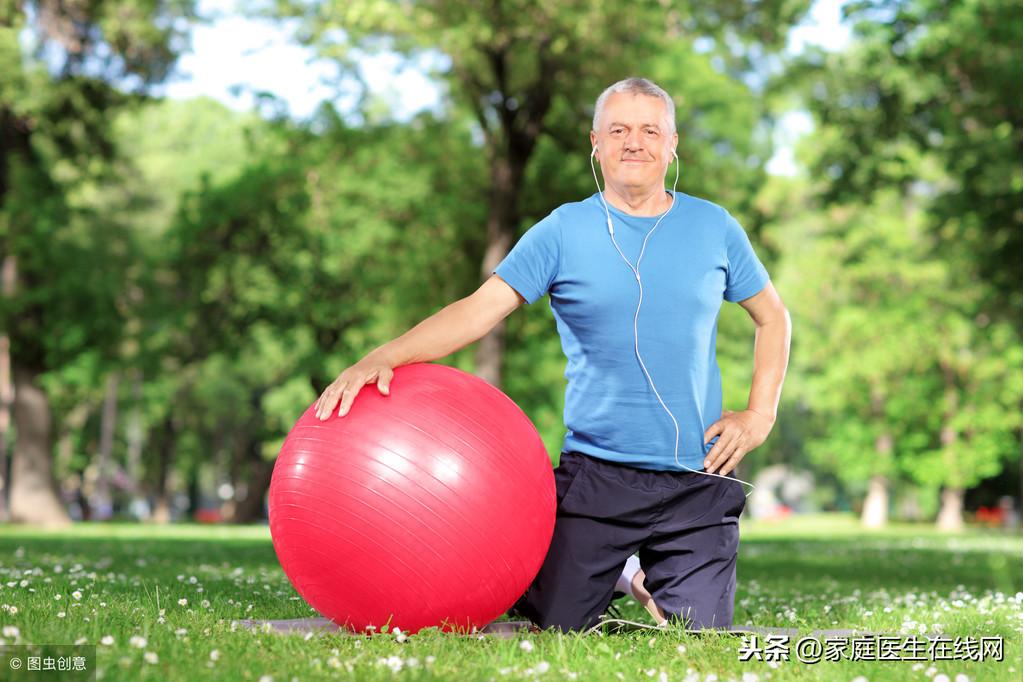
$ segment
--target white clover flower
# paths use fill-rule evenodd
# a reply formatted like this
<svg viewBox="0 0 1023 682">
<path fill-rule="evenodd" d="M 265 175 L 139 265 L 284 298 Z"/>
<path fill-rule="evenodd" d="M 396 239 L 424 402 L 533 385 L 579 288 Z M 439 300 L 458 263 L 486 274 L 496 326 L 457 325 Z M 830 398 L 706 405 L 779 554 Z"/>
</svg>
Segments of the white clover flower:
<svg viewBox="0 0 1023 682">
<path fill-rule="evenodd" d="M 950 682 L 949 676 L 943 673 L 937 673 L 933 678 L 933 682 Z"/>
<path fill-rule="evenodd" d="M 542 674 L 548 672 L 550 668 L 550 664 L 546 661 L 541 661 L 536 665 L 535 669 L 537 673 Z"/>
<path fill-rule="evenodd" d="M 527 640 L 522 640 L 519 645 L 519 647 L 522 651 L 529 652 L 533 651 L 534 647 L 531 641 Z"/>
<path fill-rule="evenodd" d="M 428 655 L 425 659 L 425 663 L 428 665 L 432 665 L 435 661 L 436 660 L 435 656 L 431 655 Z"/>
<path fill-rule="evenodd" d="M 678 654 L 682 655 L 686 653 L 687 649 L 686 649 L 685 645 L 682 644 L 678 645 L 677 650 Z"/>
<path fill-rule="evenodd" d="M 397 656 L 390 656 L 386 661 L 386 665 L 395 673 L 400 672 L 404 664 L 404 660 Z"/>
<path fill-rule="evenodd" d="M 210 604 L 209 600 L 204 599 L 201 603 L 201 606 L 206 609 L 210 608 L 211 604 Z"/>
<path fill-rule="evenodd" d="M 2 633 L 4 637 L 18 638 L 20 634 L 20 630 L 15 626 L 10 625 L 2 627 Z"/>
<path fill-rule="evenodd" d="M 395 636 L 396 641 L 399 643 L 406 641 L 409 637 L 400 629 L 396 629 L 397 634 Z"/>
<path fill-rule="evenodd" d="M 9 607 L 8 612 L 10 615 L 14 615 L 18 613 L 18 609 L 17 607 L 13 605 Z"/>
<path fill-rule="evenodd" d="M 54 597 L 55 600 L 60 600 L 62 597 L 62 595 L 60 594 L 56 594 Z"/>
<path fill-rule="evenodd" d="M 61 611 L 57 613 L 57 617 L 60 618 L 64 618 L 66 617 L 66 613 L 65 611 Z"/>
<path fill-rule="evenodd" d="M 142 649 L 146 646 L 147 642 L 146 638 L 138 635 L 134 635 L 129 639 L 129 644 L 134 647 Z"/>
<path fill-rule="evenodd" d="M 88 639 L 87 638 L 83 636 L 76 639 L 74 643 L 75 646 L 85 645 L 88 641 Z"/>
<path fill-rule="evenodd" d="M 72 596 L 76 601 L 81 599 L 82 597 L 82 592 L 78 590 L 75 590 L 72 594 Z"/>
<path fill-rule="evenodd" d="M 215 649 L 213 649 L 212 651 L 211 649 L 209 656 L 210 660 L 215 661 L 219 660 L 220 654 L 219 650 Z"/>
<path fill-rule="evenodd" d="M 273 677 L 269 675 L 263 675 L 259 678 L 259 682 L 273 682 Z"/>
<path fill-rule="evenodd" d="M 101 638 L 100 643 L 105 646 L 112 646 L 115 641 L 113 637 L 109 635 L 106 635 Z"/>
<path fill-rule="evenodd" d="M 187 598 L 180 598 L 177 602 L 179 606 L 187 606 L 188 602 Z"/>
<path fill-rule="evenodd" d="M 958 673 L 955 678 L 955 682 L 970 682 L 970 677 L 963 673 Z"/>
<path fill-rule="evenodd" d="M 154 664 L 158 663 L 158 655 L 154 652 L 150 651 L 146 651 L 143 656 L 145 661 L 150 664 Z"/>
</svg>

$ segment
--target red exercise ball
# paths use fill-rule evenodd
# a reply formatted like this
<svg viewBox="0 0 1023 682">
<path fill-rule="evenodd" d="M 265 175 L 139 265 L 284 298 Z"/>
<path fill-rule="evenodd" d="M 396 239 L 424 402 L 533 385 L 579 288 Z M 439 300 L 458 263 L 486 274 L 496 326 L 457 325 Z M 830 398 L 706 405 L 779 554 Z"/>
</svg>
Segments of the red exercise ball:
<svg viewBox="0 0 1023 682">
<path fill-rule="evenodd" d="M 374 384 L 363 387 L 346 416 L 318 420 L 311 405 L 288 434 L 275 465 L 269 491 L 269 522 L 274 547 L 282 568 L 297 591 L 316 611 L 338 624 L 357 631 L 387 625 L 412 632 L 434 625 L 448 631 L 481 628 L 502 614 L 522 595 L 538 572 L 552 537 L 557 502 L 550 458 L 532 422 L 511 399 L 483 379 L 448 366 L 423 363 L 396 367 L 387 397 Z"/>
</svg>

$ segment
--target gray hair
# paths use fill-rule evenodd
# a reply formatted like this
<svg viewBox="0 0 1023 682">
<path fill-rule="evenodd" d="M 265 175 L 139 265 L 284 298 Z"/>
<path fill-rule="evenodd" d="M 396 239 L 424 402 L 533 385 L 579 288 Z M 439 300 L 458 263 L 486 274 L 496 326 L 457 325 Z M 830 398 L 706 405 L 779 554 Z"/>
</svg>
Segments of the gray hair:
<svg viewBox="0 0 1023 682">
<path fill-rule="evenodd" d="M 622 93 L 641 94 L 660 98 L 665 104 L 671 133 L 676 133 L 675 106 L 673 101 L 666 91 L 648 79 L 636 77 L 631 77 L 615 83 L 604 90 L 596 100 L 593 121 L 593 131 L 598 130 L 598 121 L 603 112 L 604 106 L 609 96 L 614 93 Z"/>
</svg>

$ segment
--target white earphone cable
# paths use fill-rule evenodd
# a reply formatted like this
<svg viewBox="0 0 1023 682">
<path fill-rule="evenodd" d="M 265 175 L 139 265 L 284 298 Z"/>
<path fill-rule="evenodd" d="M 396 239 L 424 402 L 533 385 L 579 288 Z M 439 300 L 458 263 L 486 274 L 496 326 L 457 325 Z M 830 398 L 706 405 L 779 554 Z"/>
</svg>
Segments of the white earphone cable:
<svg viewBox="0 0 1023 682">
<path fill-rule="evenodd" d="M 662 399 L 640 355 L 638 340 L 638 318 L 643 298 L 643 287 L 639 271 L 640 264 L 649 238 L 659 225 L 661 221 L 674 208 L 676 201 L 676 189 L 679 176 L 679 169 L 680 163 L 676 153 L 672 152 L 676 162 L 676 176 L 672 191 L 672 203 L 664 213 L 660 216 L 644 239 L 640 254 L 634 267 L 618 246 L 614 236 L 613 224 L 608 207 L 599 184 L 593 160 L 598 148 L 594 147 L 590 157 L 591 170 L 597 186 L 598 194 L 605 209 L 608 229 L 613 244 L 620 255 L 633 273 L 639 285 L 639 300 L 634 318 L 635 353 L 643 371 L 657 399 L 674 424 L 676 434 L 675 439 L 675 461 L 676 465 L 698 474 L 709 476 L 715 476 L 750 486 L 750 493 L 743 493 L 748 498 L 755 486 L 738 478 L 731 479 L 727 476 L 691 469 L 679 461 L 678 450 L 680 430 L 677 421 Z"/>
</svg>

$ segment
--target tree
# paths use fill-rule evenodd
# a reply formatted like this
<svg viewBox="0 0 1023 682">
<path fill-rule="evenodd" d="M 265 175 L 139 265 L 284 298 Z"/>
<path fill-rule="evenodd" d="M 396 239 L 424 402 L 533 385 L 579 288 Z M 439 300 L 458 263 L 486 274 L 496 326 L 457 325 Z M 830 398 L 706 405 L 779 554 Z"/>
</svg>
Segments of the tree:
<svg viewBox="0 0 1023 682">
<path fill-rule="evenodd" d="M 9 343 L 14 388 L 14 424 L 17 435 L 12 462 L 10 513 L 12 520 L 41 523 L 65 523 L 68 517 L 56 495 L 52 478 L 51 406 L 39 383 L 43 374 L 91 348 L 112 356 L 120 334 L 117 300 L 123 292 L 121 276 L 132 249 L 123 232 L 107 226 L 99 239 L 104 223 L 74 196 L 74 186 L 109 178 L 109 160 L 113 155 L 106 115 L 138 98 L 119 91 L 114 85 L 127 83 L 139 93 L 165 77 L 175 58 L 181 36 L 176 19 L 192 15 L 192 3 L 186 0 L 65 4 L 48 0 L 31 3 L 4 0 L 0 5 L 0 69 L 5 74 L 0 86 L 0 238 L 10 285 L 3 291 L 2 330 Z M 30 60 L 23 56 L 18 37 L 27 26 L 33 31 L 36 55 Z M 61 58 L 57 65 L 42 57 L 44 48 Z"/>
<path fill-rule="evenodd" d="M 292 1 L 276 2 L 267 14 L 302 18 L 301 39 L 351 71 L 355 53 L 382 48 L 395 49 L 408 55 L 439 50 L 451 61 L 446 77 L 453 100 L 473 114 L 479 129 L 488 166 L 486 245 L 478 275 L 484 280 L 511 248 L 523 217 L 523 192 L 531 160 L 545 134 L 551 132 L 551 116 L 558 111 L 568 115 L 584 138 L 593 98 L 609 83 L 627 76 L 677 42 L 704 36 L 719 38 L 719 54 L 737 68 L 750 56 L 746 53 L 733 54 L 725 45 L 755 44 L 768 50 L 780 47 L 788 27 L 804 13 L 809 3 L 753 0 L 668 6 L 657 2 L 621 4 L 587 1 L 571 3 L 538 3 L 521 0 L 499 0 L 484 4 L 440 0 L 392 5 L 373 1 Z M 479 342 L 475 370 L 482 378 L 500 386 L 505 324 L 500 323 Z"/>
<path fill-rule="evenodd" d="M 1019 328 L 1023 323 L 1023 294 L 1018 285 L 1017 268 L 1023 257 L 1023 198 L 1018 179 L 1023 171 L 1023 108 L 1015 88 L 1023 78 L 1023 63 L 1018 57 L 1018 47 L 1023 40 L 1023 4 L 1013 0 L 960 3 L 946 0 L 860 0 L 844 6 L 857 38 L 850 50 L 836 54 L 813 53 L 785 75 L 808 93 L 807 104 L 821 124 L 836 131 L 820 149 L 811 169 L 815 176 L 830 178 L 823 195 L 830 200 L 869 200 L 873 193 L 895 186 L 905 191 L 919 182 L 920 158 L 926 156 L 943 172 L 929 183 L 928 227 L 950 253 L 969 251 L 978 263 L 977 271 L 988 284 L 984 307 L 992 318 L 1007 319 Z"/>
<path fill-rule="evenodd" d="M 857 39 L 847 51 L 837 54 L 814 53 L 784 74 L 787 81 L 797 85 L 820 126 L 810 167 L 813 175 L 827 180 L 817 189 L 824 202 L 844 204 L 869 203 L 894 188 L 919 206 L 932 239 L 932 259 L 954 265 L 945 297 L 961 302 L 958 323 L 938 315 L 934 330 L 951 350 L 938 356 L 936 371 L 946 389 L 939 401 L 947 412 L 941 450 L 949 473 L 962 458 L 952 454 L 970 431 L 963 422 L 981 419 L 992 428 L 990 411 L 963 405 L 961 390 L 985 370 L 973 363 L 989 353 L 1009 353 L 1014 344 L 1005 340 L 1007 334 L 1018 339 L 1023 325 L 1023 294 L 1017 284 L 1017 265 L 1023 257 L 1023 196 L 1017 185 L 1023 169 L 1023 110 L 1013 87 L 1023 76 L 1016 49 L 1023 34 L 1023 6 L 1013 0 L 960 4 L 943 0 L 866 0 L 845 6 Z M 975 474 L 956 472 L 947 481 L 946 502 L 952 509 L 961 503 L 963 480 L 977 481 Z M 995 404 L 997 430 L 1015 428 L 1017 457 L 1023 431 L 1005 418 L 1003 403 Z M 971 393 L 1007 395 L 994 376 Z M 949 526 L 957 525 L 958 512 L 943 512 L 941 516 Z M 978 357 L 978 345 L 989 349 Z M 997 473 L 983 466 L 987 476 Z"/>
<path fill-rule="evenodd" d="M 225 506 L 231 521 L 248 521 L 258 517 L 273 467 L 273 459 L 288 431 L 323 384 L 361 356 L 369 340 L 393 337 L 437 308 L 439 299 L 468 295 L 473 274 L 465 257 L 467 229 L 457 218 L 478 210 L 472 201 L 477 194 L 478 161 L 462 152 L 470 146 L 468 130 L 422 117 L 408 127 L 391 124 L 349 128 L 326 106 L 312 130 L 281 121 L 273 127 L 276 143 L 230 178 L 187 194 L 162 242 L 166 258 L 160 265 L 170 283 L 162 322 L 174 330 L 161 351 L 195 375 L 178 415 L 193 438 L 187 460 L 219 463 L 235 496 Z"/>
<path fill-rule="evenodd" d="M 905 478 L 934 493 L 944 486 L 939 524 L 944 530 L 960 527 L 963 489 L 999 472 L 1012 451 L 1012 431 L 1021 425 L 1015 404 L 1023 395 L 1023 353 L 1006 322 L 996 323 L 981 312 L 984 284 L 969 275 L 968 261 L 934 257 L 934 240 L 923 227 L 927 216 L 915 201 L 900 199 L 895 192 L 878 193 L 872 205 L 835 205 L 790 219 L 780 237 L 786 254 L 778 285 L 787 291 L 796 324 L 793 391 L 812 410 L 814 423 L 806 444 L 812 459 L 853 487 L 868 484 L 862 519 L 867 526 L 883 525 L 887 519 L 889 485 Z"/>
</svg>

